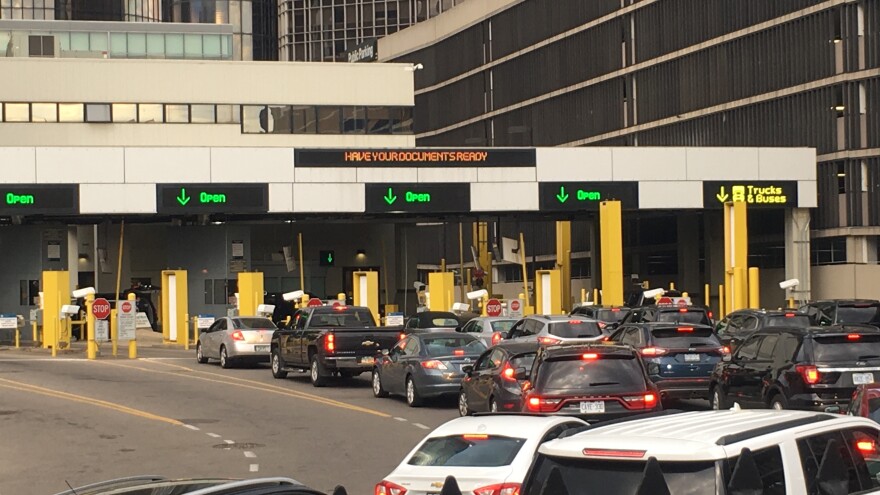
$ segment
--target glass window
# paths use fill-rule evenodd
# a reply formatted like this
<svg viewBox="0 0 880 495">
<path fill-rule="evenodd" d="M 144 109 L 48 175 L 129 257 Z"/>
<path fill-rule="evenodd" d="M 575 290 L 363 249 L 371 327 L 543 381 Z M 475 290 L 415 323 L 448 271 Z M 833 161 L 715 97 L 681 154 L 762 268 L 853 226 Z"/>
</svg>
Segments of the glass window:
<svg viewBox="0 0 880 495">
<path fill-rule="evenodd" d="M 848 335 L 816 336 L 813 341 L 813 357 L 816 362 L 855 361 L 880 356 L 880 335 L 872 334 L 852 334 Z"/>
<path fill-rule="evenodd" d="M 266 118 L 266 106 L 260 106 L 246 105 L 242 107 L 242 133 L 265 133 L 267 128 L 260 122 Z"/>
<path fill-rule="evenodd" d="M 240 123 L 240 105 L 217 105 L 216 109 L 217 117 L 217 123 Z"/>
<path fill-rule="evenodd" d="M 59 122 L 84 122 L 84 104 L 79 104 L 63 103 L 59 105 Z"/>
<path fill-rule="evenodd" d="M 123 57 L 127 55 L 127 37 L 125 33 L 110 33 L 110 54 L 115 56 L 116 55 Z"/>
<path fill-rule="evenodd" d="M 582 359 L 578 355 L 574 359 L 550 360 L 543 362 L 535 382 L 535 389 L 543 393 L 552 394 L 558 391 L 588 391 L 592 394 L 613 393 L 623 393 L 635 390 L 643 390 L 646 385 L 641 362 L 632 355 L 616 356 L 612 357 L 600 355 L 597 359 Z"/>
<path fill-rule="evenodd" d="M 293 106 L 292 110 L 294 122 L 293 127 L 293 132 L 296 134 L 314 134 L 317 128 L 316 121 L 316 112 L 315 107 L 307 106 Z"/>
<path fill-rule="evenodd" d="M 218 59 L 222 57 L 221 46 L 221 35 L 204 35 L 203 40 L 203 52 L 204 58 L 214 58 Z"/>
<path fill-rule="evenodd" d="M 756 335 L 748 338 L 737 350 L 737 358 L 741 360 L 752 360 L 756 358 L 758 349 L 759 346 L 764 337 L 763 335 Z"/>
<path fill-rule="evenodd" d="M 160 123 L 164 122 L 163 115 L 164 110 L 162 104 L 140 104 L 138 107 L 138 122 L 145 123 Z"/>
<path fill-rule="evenodd" d="M 72 32 L 70 35 L 70 50 L 75 51 L 89 51 L 89 33 Z"/>
<path fill-rule="evenodd" d="M 28 122 L 30 119 L 29 105 L 26 103 L 6 103 L 4 106 L 4 120 L 7 122 Z"/>
<path fill-rule="evenodd" d="M 0 51 L 4 56 L 6 51 L 8 43 L 11 37 L 11 34 L 7 32 L 0 32 Z M 5 15 L 0 14 L 0 19 L 6 18 Z M 62 50 L 63 48 L 63 42 L 62 44 Z"/>
<path fill-rule="evenodd" d="M 393 109 L 396 117 L 393 122 L 392 127 L 392 133 L 397 134 L 413 134 L 413 107 L 398 107 L 400 108 Z"/>
<path fill-rule="evenodd" d="M 425 466 L 434 466 L 497 467 L 510 465 L 526 441 L 524 438 L 514 438 L 494 435 L 476 434 L 470 435 L 466 434 L 443 437 L 430 438 L 424 442 L 408 461 L 408 465 Z"/>
<path fill-rule="evenodd" d="M 317 107 L 318 127 L 318 133 L 323 134 L 341 134 L 340 123 L 340 107 L 331 107 Z"/>
<path fill-rule="evenodd" d="M 60 49 L 62 52 L 70 50 L 70 33 L 66 32 L 59 32 L 54 34 L 59 42 Z M 0 33 L 0 51 L 2 51 L 4 47 L 3 39 Z"/>
<path fill-rule="evenodd" d="M 111 122 L 111 111 L 110 104 L 98 103 L 94 104 L 85 104 L 85 122 Z"/>
<path fill-rule="evenodd" d="M 96 33 L 92 32 L 94 33 L 89 33 L 89 50 L 96 52 L 103 52 L 108 51 L 108 37 L 107 33 Z"/>
<path fill-rule="evenodd" d="M 773 360 L 773 353 L 777 343 L 778 339 L 778 335 L 767 335 L 764 339 L 759 348 L 757 355 L 757 359 L 762 360 Z"/>
<path fill-rule="evenodd" d="M 168 58 L 182 58 L 184 55 L 184 39 L 182 34 L 165 34 L 165 56 Z"/>
<path fill-rule="evenodd" d="M 467 335 L 452 337 L 433 337 L 427 336 L 422 339 L 428 356 L 448 356 L 469 354 L 467 355 L 479 354 L 486 350 L 485 344 L 480 340 Z"/>
<path fill-rule="evenodd" d="M 141 33 L 129 33 L 127 37 L 128 57 L 144 57 L 147 53 L 147 46 L 146 35 Z"/>
<path fill-rule="evenodd" d="M 602 332 L 597 322 L 592 321 L 573 320 L 564 322 L 553 322 L 548 325 L 548 333 L 563 338 L 588 338 L 601 336 Z"/>
<path fill-rule="evenodd" d="M 366 132 L 369 134 L 391 134 L 391 110 L 387 107 L 367 107 L 366 111 L 367 115 L 367 127 Z"/>
<path fill-rule="evenodd" d="M 343 132 L 347 134 L 361 134 L 366 132 L 366 112 L 364 107 L 343 107 Z"/>
<path fill-rule="evenodd" d="M 203 49 L 202 48 L 202 36 L 198 34 L 184 34 L 185 52 L 185 56 L 188 58 L 202 58 Z"/>
<path fill-rule="evenodd" d="M 818 486 L 820 482 L 831 486 L 843 485 L 839 488 L 849 489 L 845 493 L 855 493 L 861 491 L 857 469 L 840 433 L 835 431 L 817 434 L 804 438 L 798 439 L 797 443 L 805 478 L 808 482 L 808 494 L 815 495 L 826 492 Z M 840 473 L 833 469 L 829 469 L 825 479 L 819 479 L 819 469 L 829 455 L 839 458 L 845 467 Z"/>
<path fill-rule="evenodd" d="M 231 58 L 233 38 L 231 35 L 224 35 L 223 38 L 221 47 L 222 49 L 222 55 L 225 60 Z"/>
<path fill-rule="evenodd" d="M 694 347 L 719 347 L 721 344 L 711 328 L 672 327 L 674 328 L 658 328 L 652 330 L 652 335 L 657 345 L 664 348 L 671 349 L 686 349 Z"/>
<path fill-rule="evenodd" d="M 147 56 L 161 58 L 159 57 L 164 57 L 165 51 L 165 38 L 163 34 L 146 34 Z"/>
<path fill-rule="evenodd" d="M 291 133 L 292 125 L 292 121 L 291 110 L 289 106 L 270 106 L 269 109 L 272 118 L 268 130 L 270 133 L 283 134 L 287 134 Z"/>
<path fill-rule="evenodd" d="M 506 332 L 510 330 L 510 329 L 517 320 L 495 320 L 490 322 L 491 331 L 496 332 Z"/>
<path fill-rule="evenodd" d="M 190 105 L 191 117 L 191 123 L 215 123 L 215 112 L 214 105 Z"/>
<path fill-rule="evenodd" d="M 233 320 L 236 328 L 245 330 L 249 329 L 262 330 L 275 329 L 277 328 L 272 321 L 266 318 L 247 317 L 245 318 L 237 318 Z"/>
<path fill-rule="evenodd" d="M 165 106 L 165 123 L 189 123 L 189 110 L 188 105 L 178 104 L 169 104 Z"/>
<path fill-rule="evenodd" d="M 31 122 L 57 122 L 57 106 L 53 103 L 33 103 L 31 106 Z"/>
<path fill-rule="evenodd" d="M 120 123 L 130 123 L 137 122 L 137 105 L 128 103 L 118 103 L 112 105 L 113 118 L 113 122 Z"/>
</svg>

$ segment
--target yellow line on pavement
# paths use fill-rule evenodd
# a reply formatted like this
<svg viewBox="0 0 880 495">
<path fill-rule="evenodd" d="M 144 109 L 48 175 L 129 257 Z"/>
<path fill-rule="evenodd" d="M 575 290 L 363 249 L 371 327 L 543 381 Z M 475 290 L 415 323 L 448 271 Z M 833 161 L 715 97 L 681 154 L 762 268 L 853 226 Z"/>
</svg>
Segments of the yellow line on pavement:
<svg viewBox="0 0 880 495">
<path fill-rule="evenodd" d="M 244 379 L 221 374 L 195 370 L 187 367 L 158 361 L 143 360 L 150 362 L 195 373 L 199 373 L 222 378 L 222 380 L 192 375 L 182 375 L 176 372 L 151 369 L 104 361 L 97 361 L 97 363 L 154 373 L 176 376 L 233 386 L 302 399 L 330 406 L 390 419 L 390 414 L 319 396 L 289 389 L 252 380 Z"/>
<path fill-rule="evenodd" d="M 184 424 L 177 420 L 157 415 L 118 404 L 102 400 L 55 390 L 33 385 L 0 378 L 0 387 L 38 394 L 60 399 L 81 403 L 104 408 L 146 419 L 163 422 L 177 426 L 181 426 Z"/>
</svg>

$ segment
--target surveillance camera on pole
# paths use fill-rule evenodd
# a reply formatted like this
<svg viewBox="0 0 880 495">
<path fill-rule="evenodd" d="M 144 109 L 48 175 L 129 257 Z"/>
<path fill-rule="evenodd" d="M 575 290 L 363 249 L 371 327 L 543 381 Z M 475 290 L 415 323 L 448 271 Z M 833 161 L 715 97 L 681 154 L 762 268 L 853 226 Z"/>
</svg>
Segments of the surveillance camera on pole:
<svg viewBox="0 0 880 495">
<path fill-rule="evenodd" d="M 87 288 L 78 289 L 73 291 L 72 294 L 73 297 L 78 299 L 83 298 L 89 295 L 93 295 L 97 292 L 94 287 L 85 287 Z"/>
<path fill-rule="evenodd" d="M 269 317 L 273 315 L 275 309 L 275 305 L 259 304 L 256 311 L 257 315 Z"/>
<path fill-rule="evenodd" d="M 779 283 L 779 287 L 784 290 L 796 288 L 799 284 L 799 280 L 797 279 L 789 279 Z"/>
<path fill-rule="evenodd" d="M 469 292 L 467 294 L 467 298 L 470 300 L 475 300 L 488 296 L 488 292 L 485 288 L 480 290 Z"/>
<path fill-rule="evenodd" d="M 288 302 L 293 301 L 298 301 L 304 296 L 304 291 L 300 290 L 289 292 L 283 294 L 283 300 Z"/>
<path fill-rule="evenodd" d="M 648 299 L 652 299 L 662 295 L 666 293 L 665 289 L 661 288 L 655 288 L 657 289 L 653 289 L 645 291 L 643 293 L 644 298 Z"/>
<path fill-rule="evenodd" d="M 62 305 L 60 313 L 61 313 L 61 318 L 66 318 L 78 314 L 81 306 L 75 305 Z"/>
</svg>

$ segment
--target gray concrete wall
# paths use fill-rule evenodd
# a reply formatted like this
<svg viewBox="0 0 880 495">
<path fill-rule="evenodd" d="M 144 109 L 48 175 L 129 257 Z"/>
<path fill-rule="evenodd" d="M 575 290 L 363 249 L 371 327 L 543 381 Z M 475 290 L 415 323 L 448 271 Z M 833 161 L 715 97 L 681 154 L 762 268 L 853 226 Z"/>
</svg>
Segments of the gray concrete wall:
<svg viewBox="0 0 880 495">
<path fill-rule="evenodd" d="M 12 226 L 0 228 L 0 273 L 2 277 L 0 284 L 0 313 L 9 313 L 22 314 L 27 318 L 29 308 L 34 306 L 21 304 L 21 280 L 41 280 L 42 270 L 67 270 L 67 239 L 66 226 L 59 226 Z M 48 261 L 48 247 L 50 242 L 60 242 L 60 261 Z"/>
</svg>

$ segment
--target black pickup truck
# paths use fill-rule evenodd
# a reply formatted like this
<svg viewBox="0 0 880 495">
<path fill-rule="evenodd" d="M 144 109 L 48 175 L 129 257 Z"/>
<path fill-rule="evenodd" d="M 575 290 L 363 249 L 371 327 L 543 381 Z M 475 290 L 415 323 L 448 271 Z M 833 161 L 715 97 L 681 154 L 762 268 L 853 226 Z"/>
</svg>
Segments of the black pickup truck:
<svg viewBox="0 0 880 495">
<path fill-rule="evenodd" d="M 400 338 L 402 327 L 377 327 L 369 308 L 349 306 L 320 306 L 300 309 L 295 314 L 290 325 L 276 330 L 271 341 L 271 368 L 274 378 L 285 379 L 290 369 L 309 370 L 312 384 L 316 387 L 324 387 L 333 375 L 344 377 L 353 377 L 372 370 L 377 357 L 394 346 Z"/>
</svg>

